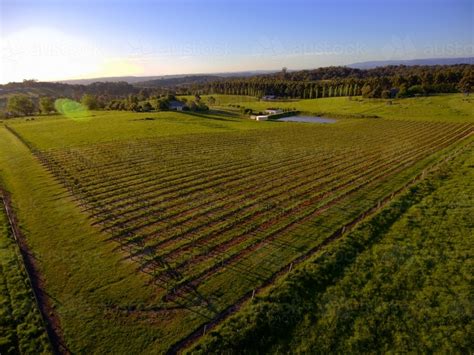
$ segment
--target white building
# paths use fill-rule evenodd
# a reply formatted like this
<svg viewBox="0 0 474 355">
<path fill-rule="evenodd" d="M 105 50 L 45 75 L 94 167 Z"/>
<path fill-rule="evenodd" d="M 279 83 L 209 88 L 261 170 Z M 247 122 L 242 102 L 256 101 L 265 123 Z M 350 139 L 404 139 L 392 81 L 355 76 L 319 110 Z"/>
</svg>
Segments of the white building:
<svg viewBox="0 0 474 355">
<path fill-rule="evenodd" d="M 255 120 L 258 121 L 264 121 L 268 119 L 268 115 L 251 115 L 250 118 Z"/>
<path fill-rule="evenodd" d="M 283 112 L 283 110 L 279 109 L 268 108 L 270 109 L 266 109 L 265 112 L 270 115 L 279 114 Z"/>
</svg>

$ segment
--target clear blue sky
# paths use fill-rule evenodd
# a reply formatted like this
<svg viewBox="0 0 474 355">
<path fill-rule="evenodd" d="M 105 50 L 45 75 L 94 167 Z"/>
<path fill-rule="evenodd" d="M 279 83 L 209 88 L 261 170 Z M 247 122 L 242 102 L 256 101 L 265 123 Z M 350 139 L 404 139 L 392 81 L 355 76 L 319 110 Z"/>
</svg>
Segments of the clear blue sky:
<svg viewBox="0 0 474 355">
<path fill-rule="evenodd" d="M 178 1 L 52 0 L 1 0 L 1 46 L 2 82 L 27 78 L 50 80 L 93 76 L 140 75 L 234 71 L 262 69 L 278 69 L 284 66 L 294 69 L 346 64 L 358 61 L 439 57 L 473 56 L 474 10 L 472 0 L 429 0 L 277 1 Z"/>
</svg>

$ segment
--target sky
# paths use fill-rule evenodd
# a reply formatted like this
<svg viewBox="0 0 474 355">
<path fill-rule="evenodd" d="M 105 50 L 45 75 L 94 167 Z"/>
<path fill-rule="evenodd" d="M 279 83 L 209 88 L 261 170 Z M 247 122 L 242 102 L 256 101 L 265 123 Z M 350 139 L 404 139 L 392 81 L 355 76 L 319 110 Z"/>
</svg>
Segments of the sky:
<svg viewBox="0 0 474 355">
<path fill-rule="evenodd" d="M 222 1 L 212 0 L 193 1 L 177 0 L 0 0 L 0 83 L 33 79 L 44 81 L 116 76 L 146 76 L 191 73 L 207 73 L 257 70 L 308 69 L 332 65 L 343 65 L 361 61 L 378 60 L 461 57 L 474 56 L 474 0 L 468 0 L 284 0 Z"/>
</svg>

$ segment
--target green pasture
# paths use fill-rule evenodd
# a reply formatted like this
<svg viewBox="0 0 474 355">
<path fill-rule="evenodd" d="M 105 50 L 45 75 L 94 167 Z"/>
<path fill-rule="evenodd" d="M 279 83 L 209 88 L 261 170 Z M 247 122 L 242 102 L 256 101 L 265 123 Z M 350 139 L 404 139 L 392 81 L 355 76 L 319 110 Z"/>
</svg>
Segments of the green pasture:
<svg viewBox="0 0 474 355">
<path fill-rule="evenodd" d="M 262 111 L 268 108 L 288 108 L 333 118 L 368 117 L 376 116 L 384 119 L 437 121 L 444 122 L 474 122 L 474 97 L 461 94 L 446 94 L 433 96 L 386 100 L 380 99 L 365 99 L 361 97 L 343 97 L 282 101 L 259 101 L 254 97 L 226 95 L 210 95 L 217 99 L 214 106 L 233 109 L 232 105 L 237 105 L 257 111 Z M 206 102 L 209 95 L 201 97 Z"/>
</svg>

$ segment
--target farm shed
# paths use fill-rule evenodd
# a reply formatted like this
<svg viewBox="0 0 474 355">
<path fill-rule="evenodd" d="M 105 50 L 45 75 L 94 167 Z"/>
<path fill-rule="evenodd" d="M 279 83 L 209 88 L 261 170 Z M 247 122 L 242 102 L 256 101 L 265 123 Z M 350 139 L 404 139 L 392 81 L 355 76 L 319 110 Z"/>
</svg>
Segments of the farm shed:
<svg viewBox="0 0 474 355">
<path fill-rule="evenodd" d="M 250 118 L 255 120 L 258 121 L 264 121 L 268 119 L 268 115 L 251 115 Z"/>
<path fill-rule="evenodd" d="M 266 109 L 265 112 L 266 113 L 270 115 L 278 114 L 283 112 L 284 111 L 280 109 L 270 108 L 268 109 Z"/>
<path fill-rule="evenodd" d="M 169 109 L 171 110 L 182 111 L 185 106 L 186 105 L 182 102 L 178 101 L 174 100 L 176 101 L 171 101 L 169 104 Z"/>
</svg>

